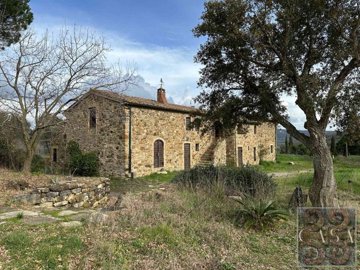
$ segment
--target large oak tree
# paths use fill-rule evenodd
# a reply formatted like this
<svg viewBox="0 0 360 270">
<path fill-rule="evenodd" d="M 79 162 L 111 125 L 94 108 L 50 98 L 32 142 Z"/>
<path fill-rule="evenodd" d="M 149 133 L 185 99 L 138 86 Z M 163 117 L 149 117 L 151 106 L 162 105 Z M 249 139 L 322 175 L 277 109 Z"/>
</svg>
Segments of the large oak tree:
<svg viewBox="0 0 360 270">
<path fill-rule="evenodd" d="M 209 119 L 220 119 L 225 127 L 233 127 L 245 118 L 257 120 L 271 119 L 285 127 L 289 134 L 305 145 L 313 154 L 314 178 L 309 195 L 311 201 L 314 206 L 337 206 L 336 193 L 336 183 L 333 170 L 333 160 L 328 146 L 326 142 L 325 131 L 334 112 L 334 107 L 341 96 L 350 93 L 349 88 L 359 92 L 359 88 L 354 88 L 359 82 L 360 46 L 360 4 L 358 0 L 316 0 L 310 1 L 288 0 L 219 0 L 206 2 L 202 20 L 194 30 L 195 37 L 207 37 L 196 57 L 196 61 L 203 64 L 199 84 L 206 88 L 197 99 L 207 111 Z M 299 132 L 289 119 L 287 109 L 281 101 L 286 94 L 296 97 L 296 105 L 304 112 L 306 119 L 303 127 L 309 131 L 308 136 Z"/>
</svg>

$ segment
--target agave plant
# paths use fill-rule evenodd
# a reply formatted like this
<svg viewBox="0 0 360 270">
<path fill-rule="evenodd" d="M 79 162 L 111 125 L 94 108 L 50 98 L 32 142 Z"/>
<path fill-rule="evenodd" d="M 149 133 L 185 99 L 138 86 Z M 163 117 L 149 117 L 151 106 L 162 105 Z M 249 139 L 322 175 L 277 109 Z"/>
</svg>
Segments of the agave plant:
<svg viewBox="0 0 360 270">
<path fill-rule="evenodd" d="M 241 208 L 238 212 L 240 220 L 244 227 L 253 229 L 258 230 L 263 230 L 274 224 L 275 221 L 287 219 L 288 213 L 285 209 L 280 209 L 275 205 L 273 201 L 257 200 L 250 198 L 246 198 L 243 200 L 236 200 L 241 204 Z"/>
</svg>

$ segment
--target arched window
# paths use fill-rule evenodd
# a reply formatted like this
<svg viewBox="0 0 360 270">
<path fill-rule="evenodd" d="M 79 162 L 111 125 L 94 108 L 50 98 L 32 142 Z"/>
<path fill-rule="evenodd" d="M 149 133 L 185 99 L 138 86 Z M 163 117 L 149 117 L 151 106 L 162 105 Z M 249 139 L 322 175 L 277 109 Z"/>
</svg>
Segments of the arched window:
<svg viewBox="0 0 360 270">
<path fill-rule="evenodd" d="M 162 140 L 156 140 L 154 143 L 154 167 L 156 168 L 163 167 L 164 165 L 164 144 Z"/>
</svg>

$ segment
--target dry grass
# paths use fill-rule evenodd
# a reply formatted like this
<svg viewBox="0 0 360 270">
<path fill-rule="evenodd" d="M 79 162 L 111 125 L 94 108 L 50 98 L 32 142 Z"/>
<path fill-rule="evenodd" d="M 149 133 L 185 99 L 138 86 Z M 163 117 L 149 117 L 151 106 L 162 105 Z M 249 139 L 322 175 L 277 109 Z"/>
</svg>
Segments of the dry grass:
<svg viewBox="0 0 360 270">
<path fill-rule="evenodd" d="M 0 247 L 6 250 L 10 260 L 6 265 L 11 269 L 60 269 L 64 268 L 71 269 L 229 269 L 289 269 L 295 267 L 295 224 L 293 219 L 279 223 L 274 227 L 273 231 L 260 233 L 245 230 L 236 226 L 234 222 L 234 216 L 236 204 L 230 200 L 212 197 L 207 194 L 195 193 L 176 189 L 173 185 L 168 185 L 165 190 L 155 190 L 138 193 L 129 193 L 124 197 L 123 208 L 118 212 L 114 212 L 110 223 L 105 226 L 97 226 L 89 224 L 76 230 L 61 228 L 56 224 L 37 226 L 22 225 L 21 222 L 0 226 L 3 232 L 0 236 Z"/>
<path fill-rule="evenodd" d="M 192 192 L 178 188 L 170 184 L 162 184 L 165 190 L 156 189 L 143 191 L 129 192 L 124 196 L 121 210 L 111 214 L 110 222 L 105 225 L 86 224 L 79 228 L 63 228 L 58 224 L 35 226 L 26 225 L 19 221 L 0 225 L 0 269 L 142 269 L 214 269 L 223 270 L 242 269 L 246 270 L 297 269 L 296 258 L 296 227 L 294 215 L 287 221 L 278 222 L 269 232 L 259 232 L 249 231 L 238 227 L 234 221 L 238 204 L 222 196 L 214 196 L 200 192 Z M 20 174 L 0 170 L 0 186 L 14 178 L 25 180 L 34 185 L 51 180 L 54 176 L 33 176 L 27 178 Z M 285 194 L 290 193 L 294 187 L 279 181 L 278 198 L 286 202 Z M 358 196 L 341 192 L 342 203 L 352 205 L 360 201 Z"/>
<path fill-rule="evenodd" d="M 124 199 L 123 208 L 110 226 L 106 227 L 89 227 L 87 231 L 87 246 L 91 247 L 87 252 L 82 267 L 113 269 L 288 269 L 295 266 L 295 225 L 293 221 L 278 224 L 273 232 L 261 233 L 250 232 L 237 227 L 233 224 L 234 202 L 210 197 L 206 194 L 196 194 L 185 191 L 180 191 L 169 185 L 165 191 L 155 191 L 133 194 L 127 194 Z M 102 260 L 100 256 L 105 256 Z"/>
</svg>

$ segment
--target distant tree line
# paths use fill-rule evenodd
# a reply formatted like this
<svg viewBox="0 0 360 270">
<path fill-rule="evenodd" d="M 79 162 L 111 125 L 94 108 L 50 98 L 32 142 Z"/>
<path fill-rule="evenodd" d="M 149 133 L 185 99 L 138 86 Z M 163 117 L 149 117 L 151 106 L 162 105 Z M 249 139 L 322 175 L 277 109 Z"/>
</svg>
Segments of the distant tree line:
<svg viewBox="0 0 360 270">
<path fill-rule="evenodd" d="M 341 136 L 339 140 L 336 139 L 336 136 L 332 135 L 329 147 L 331 152 L 333 156 L 340 155 L 346 156 L 351 155 L 360 155 L 360 140 L 356 140 L 350 139 L 348 134 L 343 135 L 339 135 Z M 280 153 L 285 154 L 308 155 L 312 154 L 310 152 L 302 143 L 294 144 L 292 136 L 286 136 L 284 145 L 280 145 Z"/>
<path fill-rule="evenodd" d="M 285 139 L 285 144 L 280 146 L 280 153 L 289 154 L 306 155 L 310 155 L 310 151 L 301 143 L 297 144 L 294 144 L 292 136 L 286 136 Z"/>
</svg>

